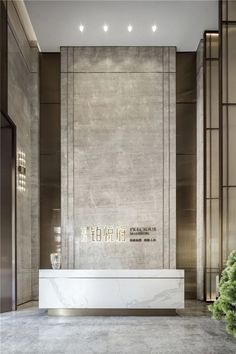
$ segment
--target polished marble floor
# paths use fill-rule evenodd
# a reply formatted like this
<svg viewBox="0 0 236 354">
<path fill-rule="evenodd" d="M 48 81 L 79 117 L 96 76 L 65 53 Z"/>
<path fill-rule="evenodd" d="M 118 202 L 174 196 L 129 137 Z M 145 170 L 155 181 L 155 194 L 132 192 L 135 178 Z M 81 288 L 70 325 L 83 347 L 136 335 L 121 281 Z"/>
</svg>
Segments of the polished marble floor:
<svg viewBox="0 0 236 354">
<path fill-rule="evenodd" d="M 198 302 L 187 302 L 185 311 L 180 311 L 177 317 L 96 317 L 92 316 L 80 317 L 49 317 L 45 311 L 39 310 L 34 306 L 22 308 L 16 312 L 2 314 L 0 318 L 0 354 L 19 353 L 43 354 L 50 353 L 60 354 L 64 353 L 73 354 L 102 353 L 113 354 L 162 354 L 167 353 L 180 354 L 225 354 L 236 353 L 236 340 L 227 334 L 223 323 L 212 320 L 209 316 L 205 305 Z"/>
</svg>

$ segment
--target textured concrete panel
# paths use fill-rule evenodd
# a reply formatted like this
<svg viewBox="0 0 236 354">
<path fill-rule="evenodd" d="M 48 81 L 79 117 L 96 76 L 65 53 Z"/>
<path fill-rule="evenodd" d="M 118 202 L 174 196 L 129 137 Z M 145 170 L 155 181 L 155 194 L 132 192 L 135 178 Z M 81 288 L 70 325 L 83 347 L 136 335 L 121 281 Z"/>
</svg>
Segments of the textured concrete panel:
<svg viewBox="0 0 236 354">
<path fill-rule="evenodd" d="M 175 130 L 175 52 L 174 48 L 150 47 L 79 47 L 77 48 L 62 48 L 61 56 L 62 64 L 62 113 L 61 117 L 62 131 L 62 217 L 63 249 L 63 267 L 71 268 L 175 268 L 175 254 L 176 250 L 175 239 Z M 141 242 L 142 244 L 127 242 L 122 244 L 106 243 L 82 242 L 81 228 L 90 226 L 138 227 L 151 226 L 156 227 L 156 243 Z"/>
<path fill-rule="evenodd" d="M 20 20 L 16 9 L 14 3 L 15 2 L 11 0 L 7 2 L 8 4 L 8 21 L 14 35 L 16 41 L 20 49 L 21 53 L 28 68 L 30 71 L 32 68 L 32 63 L 33 65 L 31 49 L 28 42 L 27 38 Z M 34 71 L 36 70 L 31 70 Z"/>
<path fill-rule="evenodd" d="M 159 47 L 136 47 L 74 47 L 74 61 L 72 66 L 71 60 L 68 65 L 68 72 L 87 72 L 89 73 L 94 72 L 128 72 L 126 73 L 135 72 L 163 72 L 163 63 L 164 65 L 163 57 L 165 48 Z M 67 49 L 71 50 L 72 48 Z"/>
<path fill-rule="evenodd" d="M 39 91 L 38 68 L 38 49 L 32 47 L 32 70 L 36 70 L 31 74 L 31 272 L 32 270 L 31 279 L 31 288 L 32 292 L 31 296 L 33 300 L 38 298 L 38 274 L 40 254 L 40 240 L 39 231 L 40 227 L 39 224 L 40 220 L 39 191 Z"/>
<path fill-rule="evenodd" d="M 39 145 L 38 136 L 39 130 L 38 73 L 38 50 L 30 47 L 12 2 L 9 2 L 8 52 L 8 114 L 15 124 L 17 131 L 17 151 L 23 151 L 26 156 L 26 192 L 17 190 L 16 201 L 17 199 L 17 242 L 16 246 L 17 256 L 17 305 L 29 301 L 38 297 L 38 279 L 39 257 L 39 157 L 38 159 Z"/>
</svg>

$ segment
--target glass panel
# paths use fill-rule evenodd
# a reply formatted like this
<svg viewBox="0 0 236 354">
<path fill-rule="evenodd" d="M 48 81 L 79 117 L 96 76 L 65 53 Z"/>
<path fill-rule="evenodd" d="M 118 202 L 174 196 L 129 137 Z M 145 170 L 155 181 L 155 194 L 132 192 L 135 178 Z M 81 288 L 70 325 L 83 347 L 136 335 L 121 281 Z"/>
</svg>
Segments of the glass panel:
<svg viewBox="0 0 236 354">
<path fill-rule="evenodd" d="M 217 295 L 217 287 L 219 276 L 219 272 L 217 268 L 216 270 L 208 269 L 206 275 L 206 300 L 209 301 L 215 300 Z"/>
<path fill-rule="evenodd" d="M 227 106 L 223 107 L 222 127 L 222 148 L 223 152 L 222 161 L 222 168 L 223 180 L 223 184 L 224 186 L 228 185 L 228 164 L 227 159 L 228 159 L 227 155 L 228 147 L 228 136 L 227 138 L 228 132 L 228 127 L 227 110 Z"/>
<path fill-rule="evenodd" d="M 218 130 L 207 130 L 206 135 L 206 198 L 218 198 L 219 196 L 219 134 Z"/>
<path fill-rule="evenodd" d="M 223 196 L 222 205 L 223 209 L 222 214 L 222 262 L 223 268 L 225 265 L 227 260 L 228 250 L 228 188 L 223 188 Z"/>
<path fill-rule="evenodd" d="M 235 81 L 236 73 L 236 64 L 235 66 L 236 60 L 236 25 L 229 25 L 228 28 L 228 102 L 231 103 L 236 103 L 236 79 Z"/>
<path fill-rule="evenodd" d="M 217 295 L 217 289 L 219 272 L 218 269 L 211 270 L 211 298 L 208 300 L 215 300 Z"/>
<path fill-rule="evenodd" d="M 219 196 L 219 134 L 218 130 L 212 130 L 211 133 L 211 198 L 218 198 Z"/>
<path fill-rule="evenodd" d="M 227 87 L 227 76 L 228 78 L 227 63 L 227 26 L 223 25 L 222 28 L 222 95 L 223 103 L 227 103 L 227 94 L 228 96 Z"/>
<path fill-rule="evenodd" d="M 219 34 L 217 33 L 212 33 L 211 36 L 211 58 L 218 58 L 219 56 Z"/>
<path fill-rule="evenodd" d="M 183 104 L 179 103 L 176 106 L 176 154 L 195 154 L 196 150 L 196 103 L 187 103 Z"/>
<path fill-rule="evenodd" d="M 205 38 L 206 42 L 206 58 L 211 58 L 211 34 L 209 33 L 206 34 L 206 40 Z"/>
<path fill-rule="evenodd" d="M 236 106 L 229 106 L 228 109 L 228 161 L 229 185 L 232 186 L 236 186 L 236 159 L 235 161 L 236 152 Z"/>
<path fill-rule="evenodd" d="M 225 264 L 227 260 L 228 256 L 233 249 L 236 249 L 236 231 L 235 233 L 236 227 L 236 187 L 230 187 L 228 188 L 224 188 L 223 193 L 223 263 Z"/>
<path fill-rule="evenodd" d="M 215 299 L 216 295 L 216 278 L 219 273 L 219 267 L 220 245 L 220 234 L 219 211 L 219 200 L 207 200 L 206 207 L 206 269 L 207 273 L 206 282 L 206 292 L 207 300 Z"/>
<path fill-rule="evenodd" d="M 177 203 L 177 244 L 176 246 L 177 268 L 185 269 L 186 273 L 185 289 L 187 298 L 195 297 L 196 291 L 196 183 L 195 178 L 196 172 L 195 159 L 195 155 L 177 155 L 176 161 L 177 183 L 176 199 Z"/>
<path fill-rule="evenodd" d="M 207 130 L 206 133 L 206 198 L 210 198 L 211 196 L 211 188 L 210 184 L 211 180 L 211 134 L 210 130 Z"/>
<path fill-rule="evenodd" d="M 207 269 L 210 268 L 211 262 L 211 200 L 208 199 L 206 202 L 206 267 Z"/>
<path fill-rule="evenodd" d="M 235 21 L 236 19 L 236 1 L 234 0 L 229 0 L 228 3 L 228 21 Z"/>
<path fill-rule="evenodd" d="M 206 61 L 206 128 L 210 128 L 211 126 L 211 61 Z"/>
<path fill-rule="evenodd" d="M 225 21 L 227 20 L 227 0 L 222 0 L 222 20 Z"/>
<path fill-rule="evenodd" d="M 228 210 L 229 214 L 228 221 L 229 222 L 228 229 L 228 240 L 227 244 L 228 248 L 227 250 L 228 256 L 231 251 L 235 249 L 236 249 L 236 187 L 231 187 L 233 188 L 229 188 L 228 195 Z"/>
<path fill-rule="evenodd" d="M 219 65 L 218 61 L 211 61 L 211 127 L 214 128 L 218 128 L 219 126 Z"/>
<path fill-rule="evenodd" d="M 210 274 L 211 275 L 209 271 L 206 271 L 206 300 L 209 301 L 211 300 L 211 284 L 210 282 L 211 278 Z"/>
<path fill-rule="evenodd" d="M 211 200 L 207 200 L 206 207 L 206 211 L 207 215 L 206 220 L 206 264 L 207 268 L 219 268 L 220 241 L 220 234 L 219 211 L 219 199 L 213 199 Z"/>
<path fill-rule="evenodd" d="M 219 212 L 219 200 L 217 199 L 213 199 L 209 202 L 211 202 L 211 262 L 210 267 L 216 269 L 220 268 L 219 267 L 219 262 L 220 244 L 219 239 L 220 241 L 220 233 Z"/>
</svg>

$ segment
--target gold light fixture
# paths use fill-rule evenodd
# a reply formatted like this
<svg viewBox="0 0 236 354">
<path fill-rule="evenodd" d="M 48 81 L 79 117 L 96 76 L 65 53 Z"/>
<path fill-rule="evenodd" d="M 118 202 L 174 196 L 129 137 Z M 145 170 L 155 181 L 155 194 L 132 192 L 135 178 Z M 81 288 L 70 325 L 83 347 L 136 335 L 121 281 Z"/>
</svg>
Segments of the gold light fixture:
<svg viewBox="0 0 236 354">
<path fill-rule="evenodd" d="M 25 192 L 26 190 L 26 157 L 24 152 L 20 151 L 18 153 L 18 157 L 17 162 L 18 160 L 18 166 L 17 170 L 18 174 L 18 190 Z"/>
</svg>

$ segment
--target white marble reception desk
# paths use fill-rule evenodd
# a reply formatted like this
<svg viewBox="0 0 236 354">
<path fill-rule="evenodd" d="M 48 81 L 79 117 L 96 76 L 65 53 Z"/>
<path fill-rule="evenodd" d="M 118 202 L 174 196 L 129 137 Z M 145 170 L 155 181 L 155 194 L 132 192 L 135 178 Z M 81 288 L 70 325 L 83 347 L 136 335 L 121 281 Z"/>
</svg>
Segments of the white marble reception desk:
<svg viewBox="0 0 236 354">
<path fill-rule="evenodd" d="M 172 269 L 165 270 L 81 270 L 39 270 L 39 308 L 52 309 L 177 309 L 184 308 L 184 271 Z"/>
</svg>

